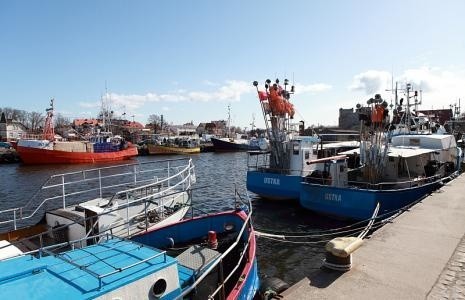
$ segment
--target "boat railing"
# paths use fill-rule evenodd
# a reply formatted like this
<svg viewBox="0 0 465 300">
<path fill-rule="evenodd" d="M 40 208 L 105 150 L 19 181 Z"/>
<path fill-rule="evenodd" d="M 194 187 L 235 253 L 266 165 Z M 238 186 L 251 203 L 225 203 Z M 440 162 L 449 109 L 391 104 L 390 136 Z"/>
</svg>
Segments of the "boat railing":
<svg viewBox="0 0 465 300">
<path fill-rule="evenodd" d="M 379 190 L 387 190 L 403 188 L 410 188 L 426 184 L 435 182 L 442 178 L 442 176 L 438 174 L 432 176 L 426 177 L 422 176 L 410 179 L 411 180 L 395 181 L 386 181 L 382 182 L 372 183 L 365 181 L 347 181 L 347 184 L 343 187 L 350 187 L 362 189 Z M 328 177 L 327 178 L 319 177 L 312 177 L 306 176 L 304 182 L 332 186 L 332 178 Z"/>
<path fill-rule="evenodd" d="M 127 220 L 125 222 L 115 225 L 102 231 L 97 234 L 87 235 L 78 239 L 46 245 L 45 241 L 45 237 L 55 234 L 54 232 L 62 230 L 79 223 L 78 221 L 52 228 L 46 231 L 24 239 L 31 240 L 38 240 L 39 244 L 37 248 L 2 260 L 9 260 L 19 256 L 34 255 L 40 258 L 44 255 L 52 255 L 70 264 L 83 270 L 99 280 L 99 287 L 101 287 L 102 279 L 124 269 L 132 268 L 138 264 L 151 260 L 164 254 L 166 261 L 166 252 L 164 251 L 133 264 L 123 267 L 114 268 L 114 271 L 103 274 L 99 274 L 88 269 L 86 265 L 81 265 L 70 259 L 60 254 L 64 251 L 77 248 L 83 248 L 89 240 L 97 244 L 110 239 L 118 239 L 125 240 L 134 235 L 147 231 L 147 228 L 139 228 L 139 232 L 126 236 L 116 236 L 113 232 L 118 231 L 118 227 L 125 226 L 131 221 Z M 236 190 L 234 205 L 237 209 L 244 208 L 247 216 L 234 241 L 229 248 L 213 261 L 206 270 L 202 272 L 188 288 L 184 289 L 179 298 L 183 298 L 193 291 L 203 280 L 207 276 L 218 266 L 222 271 L 222 265 L 225 258 L 229 256 L 234 249 L 241 246 L 240 256 L 230 273 L 225 276 L 221 273 L 220 283 L 217 288 L 209 297 L 210 300 L 220 293 L 220 299 L 225 299 L 225 286 L 247 257 L 251 241 L 255 237 L 250 233 L 248 237 L 244 242 L 244 234 L 253 232 L 251 223 L 252 207 L 249 195 L 245 192 L 246 199 L 242 199 L 241 195 Z M 0 250 L 7 247 L 16 246 L 24 241 L 23 239 L 4 246 L 0 246 Z M 190 194 L 194 191 L 205 188 L 204 186 L 199 188 L 189 188 L 187 192 Z M 95 216 L 83 218 L 85 222 L 94 220 Z M 112 211 L 105 211 L 98 215 L 99 216 L 110 214 Z M 191 209 L 203 210 L 192 205 Z M 172 196 L 183 192 L 179 192 L 168 194 Z M 214 214 L 213 212 L 203 212 L 207 215 Z M 143 200 L 146 203 L 151 202 L 147 199 Z"/>
<path fill-rule="evenodd" d="M 10 245 L 0 246 L 0 250 L 10 246 L 17 246 L 25 241 L 30 241 L 35 245 L 37 249 L 31 249 L 15 256 L 32 255 L 36 255 L 41 256 L 41 251 L 46 250 L 60 252 L 60 249 L 67 248 L 81 248 L 85 246 L 85 242 L 90 240 L 97 244 L 108 236 L 122 238 L 130 238 L 135 235 L 149 230 L 148 224 L 144 227 L 137 227 L 137 231 L 131 232 L 121 230 L 128 227 L 134 220 L 138 216 L 143 215 L 147 216 L 148 206 L 155 200 L 168 197 L 173 199 L 187 192 L 190 198 L 193 192 L 207 188 L 208 186 L 202 187 L 194 188 L 190 187 L 184 191 L 175 191 L 162 195 L 157 198 L 145 198 L 140 200 L 140 203 L 144 205 L 146 209 L 130 218 L 111 224 L 105 228 L 101 229 L 99 233 L 93 233 L 92 228 L 88 231 L 86 235 L 77 239 L 66 241 L 60 241 L 51 243 L 47 242 L 47 237 L 52 237 L 69 228 L 75 225 L 90 222 L 95 222 L 96 217 L 100 217 L 112 214 L 115 210 L 124 209 L 126 208 L 127 203 L 123 203 L 117 207 L 103 211 L 96 216 L 90 216 L 84 217 L 80 220 L 76 220 L 68 223 L 49 228 L 45 231 L 20 239 L 11 242 Z M 243 200 L 235 198 L 234 207 L 238 208 L 243 205 L 246 205 L 250 215 L 252 207 Z M 200 211 L 202 216 L 206 216 L 216 214 L 213 212 L 207 212 L 195 205 L 190 205 L 191 210 Z M 194 213 L 192 213 L 190 218 L 199 217 Z M 123 232 L 127 234 L 120 235 L 116 235 L 116 232 Z M 167 203 L 158 205 L 161 207 Z M 250 222 L 250 218 L 247 218 L 247 222 Z M 250 204 L 250 200 L 247 194 L 248 201 Z"/>
<path fill-rule="evenodd" d="M 248 211 L 247 216 L 236 238 L 229 248 L 213 261 L 209 266 L 200 276 L 196 278 L 192 285 L 183 290 L 182 294 L 177 299 L 183 299 L 193 291 L 202 281 L 208 275 L 218 266 L 220 267 L 220 282 L 217 288 L 213 293 L 209 295 L 208 299 L 213 299 L 219 293 L 221 293 L 219 299 L 225 299 L 225 285 L 231 278 L 235 272 L 240 266 L 246 255 L 249 255 L 247 250 L 253 237 L 252 233 L 249 235 L 243 248 L 244 250 L 240 252 L 240 257 L 236 264 L 225 279 L 222 270 L 222 264 L 226 257 L 237 247 L 239 247 L 241 241 L 246 230 L 252 227 L 251 221 L 252 209 L 250 198 L 246 190 L 245 194 L 246 198 L 245 202 L 236 190 L 235 206 L 238 207 L 244 205 L 246 206 Z"/>
<path fill-rule="evenodd" d="M 41 187 L 24 206 L 6 209 L 0 211 L 0 225 L 9 224 L 13 224 L 14 229 L 17 230 L 19 221 L 24 221 L 34 217 L 44 208 L 45 204 L 53 205 L 55 209 L 60 207 L 65 208 L 70 204 L 75 204 L 84 200 L 82 196 L 94 194 L 93 196 L 101 199 L 106 196 L 116 196 L 126 193 L 134 192 L 133 189 L 144 188 L 147 190 L 157 187 L 166 189 L 180 186 L 180 184 L 184 184 L 183 188 L 186 188 L 186 177 L 195 176 L 192 159 L 184 158 L 150 162 L 127 164 L 97 168 L 54 175 L 50 176 L 47 180 Z M 132 187 L 121 191 L 114 191 L 122 187 Z M 187 172 L 190 176 L 184 176 Z"/>
<path fill-rule="evenodd" d="M 100 258 L 99 254 L 118 249 L 119 246 L 109 247 L 105 247 L 105 249 L 98 252 L 90 253 L 86 256 L 75 259 L 71 259 L 59 253 L 61 251 L 53 252 L 55 250 L 72 245 L 71 250 L 75 249 L 73 245 L 80 243 L 82 248 L 83 241 L 98 238 L 102 241 L 105 240 L 117 239 L 121 241 L 127 240 L 128 239 L 113 235 L 111 231 L 107 231 L 93 236 L 47 246 L 42 246 L 38 249 L 15 256 L 9 257 L 3 260 L 9 260 L 19 256 L 37 254 L 39 259 L 45 256 L 53 256 L 85 272 L 94 277 L 99 281 L 99 285 L 98 289 L 101 289 L 102 285 L 102 281 L 104 278 L 123 271 L 134 267 L 159 257 L 163 256 L 163 262 L 166 262 L 167 258 L 166 259 L 167 254 L 166 251 L 161 251 L 149 257 L 130 264 L 125 266 L 120 265 L 116 266 L 112 265 L 104 259 Z M 93 257 L 99 261 L 104 261 L 106 266 L 108 266 L 114 270 L 106 273 L 99 273 L 90 269 L 87 259 L 85 264 L 80 264 L 76 261 L 81 260 L 89 257 Z M 142 244 L 132 241 L 130 242 L 137 246 L 132 249 L 125 249 L 126 254 L 132 252 L 130 251 L 136 250 L 143 246 Z M 43 237 L 41 233 L 40 237 L 40 241 L 43 242 Z M 11 246 L 9 245 L 0 247 L 0 249 Z"/>
<path fill-rule="evenodd" d="M 21 133 L 20 136 L 21 139 L 26 140 L 42 140 L 44 139 L 44 135 L 42 133 L 38 134 L 32 133 Z"/>
<path fill-rule="evenodd" d="M 111 267 L 113 271 L 101 274 L 94 271 L 89 268 L 89 263 L 81 264 L 77 263 L 77 260 L 80 260 L 86 257 L 81 257 L 75 260 L 70 259 L 60 254 L 54 253 L 46 249 L 42 249 L 40 253 L 41 257 L 44 253 L 48 255 L 53 256 L 63 261 L 76 267 L 94 277 L 99 281 L 99 291 L 102 287 L 102 282 L 103 278 L 107 277 L 112 275 L 134 267 L 164 255 L 164 262 L 166 262 L 166 251 L 163 251 L 144 259 L 138 261 L 134 263 L 124 266 L 117 265 L 119 267 L 112 265 L 105 261 L 105 265 Z M 97 254 L 101 254 L 105 252 L 111 251 L 117 248 L 116 246 L 114 247 L 106 247 L 106 249 L 98 252 L 89 254 L 87 257 L 94 256 L 92 257 L 97 257 Z M 117 237 L 112 236 L 108 233 L 105 234 L 107 241 L 110 237 L 117 238 Z M 136 246 L 133 250 L 140 248 L 140 246 Z M 126 254 L 132 250 L 125 250 Z M 104 261 L 103 260 L 98 258 L 98 260 Z"/>
<path fill-rule="evenodd" d="M 93 224 L 85 236 L 73 240 L 50 242 L 50 237 L 59 236 L 61 232 L 73 226 L 87 223 L 96 224 L 96 218 L 106 216 L 112 214 L 117 210 L 124 209 L 132 204 L 123 203 L 117 207 L 105 210 L 95 216 L 82 217 L 82 219 L 73 221 L 68 223 L 52 227 L 45 231 L 17 240 L 11 241 L 9 245 L 0 246 L 0 250 L 12 246 L 17 246 L 25 242 L 28 244 L 33 244 L 37 248 L 30 250 L 9 258 L 26 255 L 36 255 L 40 258 L 42 252 L 47 250 L 58 253 L 65 249 L 83 248 L 88 240 L 94 243 L 98 243 L 110 237 L 115 238 L 126 239 L 150 229 L 147 222 L 145 227 L 137 227 L 132 232 L 124 230 L 139 216 L 147 216 L 148 208 L 151 203 L 155 200 L 159 200 L 159 205 L 150 209 L 155 209 L 166 206 L 176 198 L 186 193 L 191 194 L 193 190 L 198 190 L 190 187 L 184 191 L 174 191 L 161 195 L 157 197 L 140 199 L 139 204 L 146 206 L 143 211 L 121 221 L 110 224 L 104 228 L 100 228 L 98 234 L 93 231 Z M 167 202 L 160 201 L 165 198 L 170 198 Z"/>
<path fill-rule="evenodd" d="M 117 192 L 111 198 L 100 215 L 126 209 L 127 222 L 121 223 L 126 226 L 127 236 L 131 236 L 130 229 L 130 223 L 135 219 L 142 216 L 145 216 L 145 229 L 148 229 L 147 215 L 148 211 L 161 211 L 163 215 L 163 209 L 162 209 L 175 202 L 176 198 L 184 196 L 183 192 L 186 192 L 190 190 L 193 182 L 194 169 L 194 165 L 191 163 L 175 174 L 161 180 L 145 185 Z M 131 216 L 129 209 L 135 205 L 144 206 L 143 212 L 137 213 Z M 173 181 L 174 179 L 178 179 L 175 184 L 168 185 L 166 188 L 162 188 L 166 182 Z M 90 234 L 98 223 L 96 221 L 86 235 Z M 114 205 L 114 203 L 117 199 L 122 200 L 118 205 Z M 149 204 L 153 204 L 156 200 L 158 201 L 156 205 L 149 206 Z M 158 191 L 153 192 L 154 189 Z"/>
</svg>

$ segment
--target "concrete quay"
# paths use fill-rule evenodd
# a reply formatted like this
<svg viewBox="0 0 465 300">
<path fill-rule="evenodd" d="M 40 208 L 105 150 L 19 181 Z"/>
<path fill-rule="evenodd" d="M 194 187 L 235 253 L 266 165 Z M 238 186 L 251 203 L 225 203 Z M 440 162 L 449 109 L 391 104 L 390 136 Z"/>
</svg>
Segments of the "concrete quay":
<svg viewBox="0 0 465 300">
<path fill-rule="evenodd" d="M 324 269 L 312 270 L 299 282 L 281 294 L 284 299 L 444 299 L 465 299 L 465 173 L 449 183 L 382 228 L 376 231 L 353 255 L 353 268 L 345 273 Z"/>
</svg>

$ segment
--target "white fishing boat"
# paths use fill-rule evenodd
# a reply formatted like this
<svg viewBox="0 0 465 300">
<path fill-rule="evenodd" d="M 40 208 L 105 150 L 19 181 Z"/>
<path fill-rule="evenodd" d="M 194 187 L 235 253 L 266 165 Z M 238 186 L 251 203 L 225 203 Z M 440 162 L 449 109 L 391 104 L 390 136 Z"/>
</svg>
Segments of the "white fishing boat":
<svg viewBox="0 0 465 300">
<path fill-rule="evenodd" d="M 54 229 L 64 228 L 56 231 L 48 237 L 58 243 L 82 238 L 92 232 L 94 235 L 113 227 L 117 228 L 111 233 L 117 236 L 129 236 L 143 228 L 151 229 L 178 221 L 183 218 L 189 208 L 191 201 L 188 191 L 195 181 L 195 175 L 194 166 L 191 159 L 173 159 L 158 161 L 105 167 L 60 174 L 52 175 L 32 198 L 25 205 L 0 211 L 0 223 L 3 227 L 3 232 L 0 236 L 0 240 L 12 241 Z M 125 226 L 116 226 L 120 224 L 125 224 Z"/>
</svg>

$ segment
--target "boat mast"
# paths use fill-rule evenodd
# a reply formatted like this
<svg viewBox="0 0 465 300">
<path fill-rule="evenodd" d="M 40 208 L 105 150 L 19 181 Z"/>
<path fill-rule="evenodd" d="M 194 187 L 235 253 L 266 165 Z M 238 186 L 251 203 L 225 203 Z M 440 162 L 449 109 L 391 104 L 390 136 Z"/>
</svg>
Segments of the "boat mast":
<svg viewBox="0 0 465 300">
<path fill-rule="evenodd" d="M 53 141 L 55 136 L 54 131 L 53 121 L 54 109 L 54 100 L 53 97 L 50 101 L 50 107 L 45 110 L 47 114 L 46 117 L 43 133 L 43 139 L 46 140 Z"/>
<path fill-rule="evenodd" d="M 230 126 L 231 119 L 230 108 L 230 104 L 228 104 L 228 114 L 227 129 L 227 137 L 229 138 L 231 137 Z"/>
<path fill-rule="evenodd" d="M 407 115 L 406 124 L 407 127 L 409 134 L 410 132 L 411 117 L 410 110 L 410 98 L 409 94 L 411 86 L 411 84 L 409 83 L 407 83 L 406 88 L 406 99 L 407 103 L 406 108 L 406 117 Z"/>
<path fill-rule="evenodd" d="M 290 95 L 294 93 L 294 86 L 289 90 L 286 89 L 289 84 L 289 79 L 284 79 L 284 89 L 279 84 L 279 79 L 276 79 L 273 85 L 270 79 L 265 80 L 265 90 L 261 92 L 258 88 L 258 81 L 254 81 L 253 84 L 256 87 L 258 96 L 261 104 L 262 111 L 266 127 L 266 134 L 269 138 L 271 150 L 270 158 L 271 168 L 288 169 L 290 161 L 288 153 L 289 147 L 290 121 L 293 117 L 295 112 L 293 106 L 290 101 Z"/>
</svg>

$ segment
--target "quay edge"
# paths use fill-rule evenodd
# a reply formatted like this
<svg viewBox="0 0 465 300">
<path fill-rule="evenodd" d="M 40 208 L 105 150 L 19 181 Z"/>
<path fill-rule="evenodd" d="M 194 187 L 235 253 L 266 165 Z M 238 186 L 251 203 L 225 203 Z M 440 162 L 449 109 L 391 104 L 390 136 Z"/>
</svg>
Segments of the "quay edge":
<svg viewBox="0 0 465 300">
<path fill-rule="evenodd" d="M 453 264 L 454 254 L 461 249 L 465 249 L 465 200 L 462 196 L 465 192 L 465 175 L 461 175 L 401 215 L 392 222 L 375 232 L 353 255 L 354 260 L 352 270 L 345 273 L 341 273 L 324 269 L 310 270 L 305 274 L 303 279 L 283 293 L 284 299 L 414 299 L 436 298 L 438 289 L 446 296 L 454 298 L 453 294 L 461 290 L 463 295 L 465 284 L 464 280 L 442 280 L 443 276 L 450 276 L 449 264 Z M 465 274 L 465 263 L 462 263 L 457 273 Z"/>
</svg>

